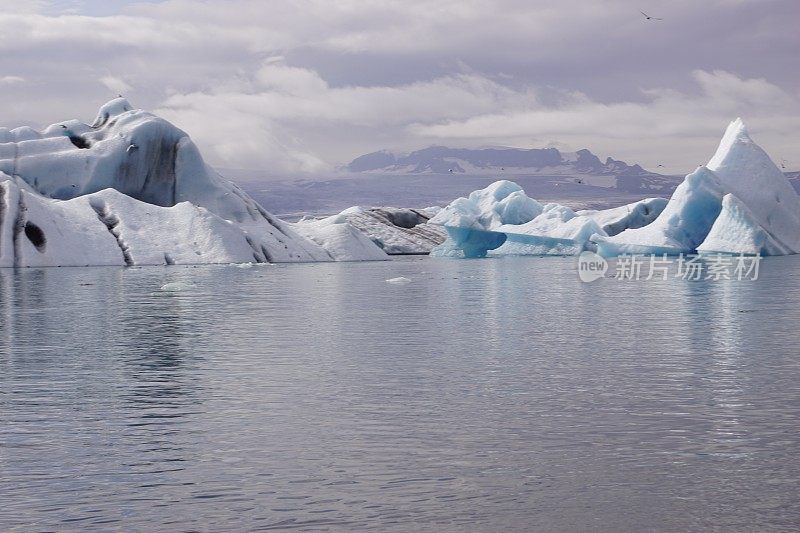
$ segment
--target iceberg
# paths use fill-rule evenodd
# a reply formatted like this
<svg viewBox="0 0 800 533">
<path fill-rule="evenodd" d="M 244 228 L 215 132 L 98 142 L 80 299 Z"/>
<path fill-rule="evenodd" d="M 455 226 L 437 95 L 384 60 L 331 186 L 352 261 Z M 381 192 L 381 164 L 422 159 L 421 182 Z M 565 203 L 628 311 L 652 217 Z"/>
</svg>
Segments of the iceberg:
<svg viewBox="0 0 800 533">
<path fill-rule="evenodd" d="M 721 213 L 717 218 L 706 238 L 697 249 L 698 253 L 715 254 L 723 253 L 745 255 L 786 255 L 794 252 L 776 241 L 769 233 L 760 226 L 751 210 L 733 194 L 729 193 L 723 197 Z"/>
<path fill-rule="evenodd" d="M 646 199 L 618 207 L 602 210 L 580 210 L 575 214 L 588 216 L 595 220 L 606 234 L 610 236 L 618 234 L 627 229 L 635 229 L 643 227 L 654 221 L 666 207 L 668 200 L 664 198 L 646 198 Z"/>
<path fill-rule="evenodd" d="M 728 127 L 716 152 L 707 165 L 720 179 L 726 189 L 747 206 L 754 222 L 760 226 L 771 238 L 789 253 L 800 253 L 800 198 L 786 177 L 764 150 L 753 141 L 741 119 L 736 119 Z"/>
<path fill-rule="evenodd" d="M 326 225 L 347 223 L 362 233 L 386 253 L 390 255 L 428 255 L 435 246 L 445 241 L 446 233 L 442 226 L 427 223 L 440 209 L 438 206 L 419 209 L 384 207 L 367 208 L 354 206 L 336 215 L 318 220 L 307 218 L 302 219 L 295 227 L 302 233 L 306 229 L 320 228 Z"/>
<path fill-rule="evenodd" d="M 592 237 L 600 254 L 608 257 L 623 254 L 672 254 L 702 252 L 783 255 L 797 253 L 800 249 L 800 199 L 788 180 L 764 151 L 750 137 L 742 120 L 737 118 L 728 127 L 714 155 L 706 165 L 689 174 L 676 190 L 665 209 L 654 222 L 639 229 L 628 229 L 614 236 L 598 234 Z"/>
<path fill-rule="evenodd" d="M 483 230 L 493 230 L 502 225 L 509 224 L 516 225 L 529 222 L 542 213 L 544 207 L 535 200 L 528 197 L 519 185 L 507 180 L 499 180 L 483 189 L 472 192 L 467 198 L 459 198 L 437 213 L 429 222 L 447 227 L 468 228 Z"/>
<path fill-rule="evenodd" d="M 296 227 L 271 215 L 240 188 L 222 177 L 204 162 L 199 151 L 187 134 L 163 119 L 133 107 L 122 97 L 103 105 L 91 126 L 74 120 L 54 124 L 39 132 L 27 127 L 12 129 L 0 128 L 0 266 L 58 266 L 330 261 L 388 259 L 380 248 L 347 225 L 323 235 L 309 231 L 301 233 Z"/>
<path fill-rule="evenodd" d="M 511 255 L 577 255 L 596 246 L 589 240 L 596 235 L 612 235 L 629 228 L 636 228 L 646 225 L 657 217 L 668 203 L 665 199 L 651 198 L 608 210 L 585 210 L 577 212 L 568 207 L 555 203 L 543 205 L 527 196 L 517 184 L 504 179 L 472 193 L 468 198 L 459 198 L 440 211 L 430 222 L 444 227 L 449 237 L 445 242 L 431 251 L 431 255 L 443 257 L 477 257 Z"/>
<path fill-rule="evenodd" d="M 334 260 L 341 261 L 370 260 L 381 260 L 389 258 L 386 253 L 363 233 L 350 224 L 345 216 L 335 215 L 319 220 L 302 220 L 294 225 L 295 229 L 302 235 L 326 249 Z"/>
<path fill-rule="evenodd" d="M 623 231 L 614 236 L 598 234 L 592 237 L 592 241 L 596 243 L 599 254 L 608 257 L 624 254 L 676 254 L 693 251 L 703 242 L 720 212 L 724 189 L 716 175 L 705 167 L 701 167 L 685 178 L 655 221 L 642 227 Z"/>
</svg>

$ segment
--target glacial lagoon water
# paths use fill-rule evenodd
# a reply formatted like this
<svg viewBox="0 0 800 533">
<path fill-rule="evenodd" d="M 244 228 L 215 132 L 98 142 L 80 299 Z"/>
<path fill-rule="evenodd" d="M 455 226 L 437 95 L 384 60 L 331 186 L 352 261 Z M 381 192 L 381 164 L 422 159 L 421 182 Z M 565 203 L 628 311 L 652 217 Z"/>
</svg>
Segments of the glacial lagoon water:
<svg viewBox="0 0 800 533">
<path fill-rule="evenodd" d="M 575 258 L 509 258 L 480 260 L 413 258 L 380 263 L 298 265 L 0 270 L 0 531 L 245 531 L 295 528 L 300 530 L 491 531 L 791 530 L 800 527 L 800 309 L 800 257 L 766 259 L 757 281 L 577 281 Z M 403 276 L 409 283 L 386 283 Z"/>
</svg>

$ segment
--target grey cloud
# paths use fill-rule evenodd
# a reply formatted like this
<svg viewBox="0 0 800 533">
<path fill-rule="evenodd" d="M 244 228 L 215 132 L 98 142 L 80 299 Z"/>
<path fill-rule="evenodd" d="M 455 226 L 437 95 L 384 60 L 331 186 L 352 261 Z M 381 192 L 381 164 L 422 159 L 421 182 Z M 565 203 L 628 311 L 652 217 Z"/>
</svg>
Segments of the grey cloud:
<svg viewBox="0 0 800 533">
<path fill-rule="evenodd" d="M 20 3 L 0 0 L 0 97 L 5 103 L 0 124 L 38 126 L 71 117 L 90 119 L 100 103 L 122 91 L 139 107 L 159 110 L 198 139 L 211 162 L 272 168 L 279 172 L 323 171 L 363 152 L 381 148 L 413 149 L 433 142 L 458 145 L 577 143 L 614 156 L 669 161 L 677 168 L 690 168 L 734 114 L 744 114 L 762 139 L 784 153 L 795 140 L 799 75 L 795 67 L 800 41 L 795 26 L 800 14 L 800 4 L 794 0 L 675 0 L 668 3 L 652 0 L 589 2 L 574 0 L 393 0 L 358 2 L 252 0 L 139 2 L 61 1 Z M 639 9 L 664 17 L 661 23 L 643 21 Z"/>
</svg>

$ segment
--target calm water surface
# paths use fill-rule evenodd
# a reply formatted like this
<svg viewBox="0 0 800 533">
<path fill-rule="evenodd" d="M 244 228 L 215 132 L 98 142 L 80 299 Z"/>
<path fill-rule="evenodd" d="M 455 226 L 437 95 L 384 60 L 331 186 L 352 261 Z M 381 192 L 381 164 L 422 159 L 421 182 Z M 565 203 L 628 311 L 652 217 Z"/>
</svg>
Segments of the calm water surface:
<svg viewBox="0 0 800 533">
<path fill-rule="evenodd" d="M 295 528 L 303 530 L 497 531 L 788 530 L 800 528 L 800 349 L 796 346 L 800 324 L 800 257 L 765 259 L 759 281 L 684 282 L 603 280 L 580 284 L 572 258 L 471 260 L 415 258 L 384 263 L 182 268 L 0 270 L 0 530 L 238 531 Z M 399 275 L 411 279 L 406 285 L 385 282 Z M 185 290 L 158 290 L 169 282 Z"/>
</svg>

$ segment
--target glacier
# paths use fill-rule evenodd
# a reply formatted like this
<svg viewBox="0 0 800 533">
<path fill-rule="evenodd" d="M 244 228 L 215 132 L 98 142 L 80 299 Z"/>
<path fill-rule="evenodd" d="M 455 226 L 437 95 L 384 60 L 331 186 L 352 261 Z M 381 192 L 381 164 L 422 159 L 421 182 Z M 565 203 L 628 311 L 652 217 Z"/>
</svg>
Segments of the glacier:
<svg viewBox="0 0 800 533">
<path fill-rule="evenodd" d="M 650 254 L 709 253 L 783 255 L 798 253 L 800 249 L 800 199 L 786 177 L 763 149 L 752 140 L 743 121 L 738 118 L 729 124 L 715 153 L 706 165 L 689 174 L 671 197 L 666 208 L 654 222 L 640 229 L 630 229 L 613 236 L 598 234 L 592 237 L 600 254 L 609 257 L 624 254 Z"/>
<path fill-rule="evenodd" d="M 40 132 L 28 127 L 0 128 L 0 267 L 50 266 L 119 265 L 386 260 L 388 254 L 345 222 L 335 228 L 301 227 L 279 220 L 260 206 L 247 193 L 209 167 L 188 135 L 167 121 L 145 111 L 134 109 L 125 98 L 117 98 L 102 106 L 91 125 L 73 119 L 51 125 Z"/>
</svg>

